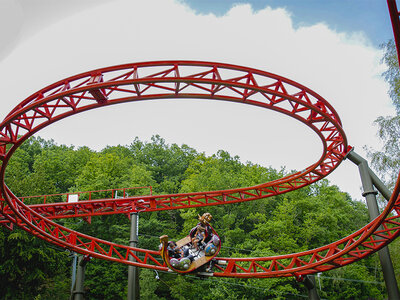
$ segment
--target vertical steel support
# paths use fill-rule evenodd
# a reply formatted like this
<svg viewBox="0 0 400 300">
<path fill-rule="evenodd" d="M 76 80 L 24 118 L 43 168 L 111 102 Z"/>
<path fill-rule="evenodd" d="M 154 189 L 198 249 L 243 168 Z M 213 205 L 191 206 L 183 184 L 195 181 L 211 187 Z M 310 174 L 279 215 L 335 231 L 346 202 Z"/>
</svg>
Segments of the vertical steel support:
<svg viewBox="0 0 400 300">
<path fill-rule="evenodd" d="M 84 300 L 84 282 L 86 265 L 89 260 L 89 259 L 83 256 L 80 256 L 78 260 L 78 265 L 76 278 L 75 289 L 73 293 L 73 300 Z"/>
<path fill-rule="evenodd" d="M 368 168 L 369 174 L 371 178 L 373 184 L 378 190 L 384 198 L 388 201 L 389 201 L 392 193 L 385 185 L 376 175 L 370 168 Z"/>
<path fill-rule="evenodd" d="M 372 220 L 379 216 L 379 210 L 376 198 L 377 191 L 374 189 L 373 180 L 377 186 L 382 182 L 376 181 L 377 177 L 373 179 L 370 174 L 371 171 L 366 160 L 357 154 L 353 150 L 348 153 L 347 158 L 358 166 L 364 192 L 362 194 L 366 199 L 370 217 L 370 220 Z M 400 299 L 400 295 L 388 247 L 385 247 L 378 251 L 380 261 L 386 286 L 389 299 Z M 386 195 L 388 191 L 384 189 L 381 185 L 379 189 L 384 191 Z"/>
<path fill-rule="evenodd" d="M 138 267 L 133 266 L 129 265 L 128 268 L 128 295 L 127 300 L 140 300 L 139 279 L 139 272 Z M 138 241 L 138 219 L 139 217 L 137 212 L 130 213 L 131 225 L 130 236 L 129 247 L 137 247 Z M 129 255 L 129 260 L 134 261 L 133 255 Z M 136 256 L 136 251 L 135 254 Z"/>
<path fill-rule="evenodd" d="M 308 291 L 308 296 L 310 300 L 320 300 L 316 287 L 315 276 L 313 275 L 306 275 L 303 282 Z"/>
<path fill-rule="evenodd" d="M 73 256 L 71 270 L 71 295 L 73 295 L 75 285 L 76 277 L 77 261 L 77 257 L 78 257 L 77 253 L 73 252 L 72 254 Z"/>
</svg>

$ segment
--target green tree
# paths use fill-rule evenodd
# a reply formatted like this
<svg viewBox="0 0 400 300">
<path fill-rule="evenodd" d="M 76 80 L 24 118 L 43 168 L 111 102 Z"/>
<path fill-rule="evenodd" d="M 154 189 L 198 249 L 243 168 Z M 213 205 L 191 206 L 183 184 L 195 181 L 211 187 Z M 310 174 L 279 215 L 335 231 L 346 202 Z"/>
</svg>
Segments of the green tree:
<svg viewBox="0 0 400 300">
<path fill-rule="evenodd" d="M 160 136 L 154 136 L 151 142 L 142 142 L 136 138 L 130 146 L 110 146 L 97 153 L 85 147 L 76 149 L 38 138 L 27 141 L 15 154 L 8 168 L 7 179 L 11 188 L 17 190 L 18 195 L 41 193 L 94 190 L 151 185 L 156 193 L 194 192 L 251 186 L 279 178 L 288 173 L 283 169 L 279 171 L 250 163 L 241 163 L 240 158 L 222 150 L 209 157 L 185 145 L 167 144 Z M 364 204 L 355 201 L 325 180 L 311 186 L 283 195 L 242 203 L 193 209 L 165 211 L 139 214 L 139 248 L 158 250 L 160 235 L 167 234 L 173 239 L 183 238 L 197 222 L 197 215 L 209 211 L 214 217 L 212 223 L 223 241 L 220 256 L 246 257 L 268 256 L 300 251 L 320 246 L 343 237 L 366 223 L 368 218 Z M 0 230 L 1 254 L 0 274 L 9 278 L 1 283 L 4 292 L 0 297 L 8 299 L 67 299 L 69 292 L 69 269 L 70 261 L 67 254 L 20 231 L 8 232 L 4 228 Z M 158 281 L 153 270 L 140 270 L 140 279 L 143 299 L 215 299 L 219 298 L 234 299 L 297 299 L 307 293 L 303 285 L 292 278 L 250 279 L 221 278 L 203 279 L 190 275 L 183 276 L 160 272 Z M 375 258 L 370 258 L 345 269 L 332 270 L 327 276 L 335 279 L 334 284 L 326 278 L 322 281 L 324 297 L 335 299 L 336 295 L 344 295 L 344 299 L 375 297 L 379 299 L 383 291 L 380 285 L 368 285 L 365 281 L 378 282 L 383 280 L 374 276 Z M 85 285 L 87 299 L 126 298 L 127 266 L 94 259 L 87 266 Z M 67 219 L 59 221 L 72 229 L 121 244 L 129 244 L 130 220 L 123 215 L 93 217 L 90 224 L 81 219 Z M 22 277 L 11 276 L 14 269 Z M 148 193 L 148 190 L 138 190 L 137 194 Z M 22 282 L 28 282 L 26 287 L 19 289 Z M 343 278 L 356 281 L 342 281 Z"/>
<path fill-rule="evenodd" d="M 32 192 L 37 195 L 44 194 L 63 193 L 71 189 L 75 184 L 75 178 L 81 173 L 82 169 L 93 154 L 93 152 L 86 147 L 75 150 L 73 146 L 69 147 L 63 145 L 59 146 L 55 146 L 51 149 L 46 149 L 39 155 L 35 159 L 33 167 L 34 171 L 28 179 L 31 181 L 33 187 Z"/>
<path fill-rule="evenodd" d="M 184 174 L 189 164 L 197 154 L 195 150 L 185 145 L 179 146 L 176 144 L 168 145 L 163 138 L 157 135 L 152 137 L 152 143 L 141 142 L 137 137 L 130 146 L 130 149 L 134 157 L 135 161 L 146 166 L 147 169 L 151 171 L 157 185 L 154 190 L 158 193 L 174 193 L 179 191 L 181 184 L 181 182 L 184 178 Z"/>
<path fill-rule="evenodd" d="M 265 199 L 243 203 L 198 209 L 192 209 L 181 212 L 181 217 L 185 220 L 181 236 L 187 234 L 188 230 L 195 225 L 197 215 L 207 210 L 214 216 L 213 225 L 222 239 L 222 246 L 221 255 L 238 257 L 247 256 L 269 256 L 302 251 L 324 245 L 344 237 L 367 223 L 368 217 L 366 208 L 363 203 L 353 201 L 348 194 L 342 192 L 335 186 L 330 186 L 326 179 L 317 184 L 286 194 Z M 220 151 L 215 155 L 208 157 L 201 155 L 197 156 L 188 167 L 181 191 L 185 192 L 224 189 L 254 185 L 276 179 L 286 174 L 283 170 L 278 172 L 270 168 L 266 168 L 248 163 L 243 165 L 238 157 L 233 157 L 224 151 Z M 233 297 L 237 299 L 258 299 L 266 296 L 285 299 L 290 298 L 296 299 L 297 295 L 303 295 L 307 293 L 303 286 L 292 279 L 275 279 L 261 281 L 255 279 L 250 283 L 246 281 L 239 284 L 244 286 L 248 285 L 254 287 L 249 289 L 242 287 L 237 290 L 235 286 L 215 284 L 212 292 L 214 296 L 226 298 Z M 355 294 L 346 290 L 352 288 L 349 284 L 345 290 L 350 295 Z M 329 289 L 328 293 L 335 293 L 334 289 Z M 368 279 L 370 275 L 367 271 L 365 278 Z M 380 289 L 375 290 L 378 294 L 383 291 Z"/>
<path fill-rule="evenodd" d="M 400 131 L 400 74 L 397 56 L 396 48 L 392 39 L 382 46 L 385 52 L 382 60 L 388 68 L 382 75 L 389 85 L 389 94 L 396 111 L 396 116 L 380 116 L 375 121 L 378 127 L 378 137 L 383 141 L 383 146 L 381 150 L 377 150 L 369 148 L 369 153 L 368 155 L 372 162 L 372 165 L 383 178 L 390 187 L 393 187 L 398 175 L 398 171 L 400 168 L 400 147 L 399 143 Z"/>
<path fill-rule="evenodd" d="M 70 281 L 66 280 L 69 269 L 68 267 L 69 261 L 67 252 L 60 248 L 51 245 L 17 228 L 11 232 L 2 228 L 0 231 L 0 279 L 0 299 L 34 299 L 42 294 L 52 294 L 52 299 L 64 299 L 66 291 L 68 293 Z M 61 279 L 62 281 L 56 281 Z"/>
<path fill-rule="evenodd" d="M 17 196 L 25 196 L 62 193 L 66 192 L 74 186 L 76 177 L 78 176 L 87 162 L 94 152 L 85 146 L 75 150 L 73 146 L 57 145 L 51 141 L 47 142 L 39 138 L 32 138 L 23 144 L 14 154 L 6 171 L 5 181 Z"/>
<path fill-rule="evenodd" d="M 56 147 L 56 145 L 53 140 L 47 141 L 39 137 L 31 137 L 19 147 L 12 157 L 6 169 L 5 178 L 6 183 L 13 191 L 16 195 L 21 196 L 33 195 L 34 191 L 35 185 L 31 177 L 34 172 L 34 165 L 36 158 L 42 154 L 46 149 L 50 149 Z"/>
<path fill-rule="evenodd" d="M 385 299 L 384 285 L 381 271 L 378 273 L 378 277 L 375 277 L 374 273 L 369 271 L 371 270 L 364 261 L 351 264 L 344 267 L 327 272 L 321 274 L 320 278 L 317 277 L 317 286 L 321 285 L 321 289 L 319 292 L 321 297 L 326 297 L 330 299 Z"/>
<path fill-rule="evenodd" d="M 77 191 L 84 191 L 110 189 L 131 187 L 140 186 L 150 186 L 155 184 L 155 182 L 150 171 L 146 170 L 146 168 L 137 164 L 133 164 L 132 160 L 126 159 L 114 153 L 97 153 L 92 156 L 82 168 L 80 174 L 76 177 L 74 189 Z"/>
<path fill-rule="evenodd" d="M 400 147 L 399 143 L 400 133 L 400 74 L 396 48 L 394 41 L 392 40 L 382 45 L 384 51 L 384 55 L 382 61 L 387 67 L 386 71 L 382 75 L 389 86 L 389 95 L 396 110 L 396 116 L 379 116 L 375 122 L 378 126 L 378 135 L 383 143 L 383 147 L 379 150 L 368 148 L 368 157 L 371 159 L 373 167 L 381 176 L 389 188 L 393 188 L 399 174 L 400 164 Z M 397 280 L 400 283 L 400 256 L 397 251 L 400 247 L 400 240 L 395 240 L 389 246 Z"/>
</svg>

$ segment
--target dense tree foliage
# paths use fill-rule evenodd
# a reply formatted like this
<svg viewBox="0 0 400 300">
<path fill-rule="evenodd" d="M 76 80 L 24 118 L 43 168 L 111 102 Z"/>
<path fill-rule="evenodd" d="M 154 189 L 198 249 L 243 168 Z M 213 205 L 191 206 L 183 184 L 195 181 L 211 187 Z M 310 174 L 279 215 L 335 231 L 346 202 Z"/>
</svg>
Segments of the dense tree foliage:
<svg viewBox="0 0 400 300">
<path fill-rule="evenodd" d="M 393 40 L 391 40 L 382 46 L 385 52 L 383 57 L 383 61 L 387 67 L 386 71 L 382 74 L 389 85 L 389 94 L 396 111 L 396 116 L 379 116 L 375 122 L 378 127 L 378 135 L 384 144 L 381 150 L 369 149 L 369 156 L 372 161 L 372 165 L 386 181 L 389 186 L 393 186 L 397 178 L 400 167 L 400 146 L 399 142 L 400 132 L 400 74 L 395 44 L 394 44 Z"/>
<path fill-rule="evenodd" d="M 378 135 L 383 143 L 382 149 L 375 149 L 369 148 L 369 158 L 371 159 L 373 168 L 379 173 L 389 187 L 393 188 L 396 181 L 399 175 L 400 165 L 400 77 L 400 73 L 395 41 L 391 40 L 382 45 L 384 52 L 382 62 L 386 65 L 387 69 L 382 75 L 389 85 L 389 90 L 388 92 L 396 111 L 396 115 L 392 116 L 379 116 L 375 122 L 378 127 Z M 393 263 L 398 284 L 400 283 L 400 241 L 396 239 L 389 247 Z M 384 206 L 387 201 L 383 201 Z"/>
<path fill-rule="evenodd" d="M 129 146 L 107 147 L 98 153 L 85 147 L 76 149 L 38 138 L 31 138 L 16 152 L 7 170 L 6 179 L 9 186 L 18 196 L 140 186 L 152 186 L 155 193 L 168 193 L 213 190 L 253 185 L 279 178 L 287 173 L 284 169 L 277 170 L 250 163 L 242 163 L 239 158 L 222 150 L 210 157 L 185 145 L 167 144 L 160 136 L 154 136 L 150 142 L 143 142 L 136 138 Z M 344 192 L 324 181 L 291 193 L 252 202 L 204 208 L 139 214 L 139 246 L 148 249 L 158 249 L 159 235 L 166 234 L 177 239 L 185 236 L 197 222 L 197 215 L 208 211 L 214 216 L 213 225 L 222 239 L 222 248 L 220 256 L 260 256 L 284 254 L 314 248 L 339 239 L 366 224 L 368 217 L 364 204 L 353 200 Z M 17 229 L 11 232 L 1 227 L 0 234 L 0 299 L 68 299 L 70 290 L 71 255 L 63 249 L 42 242 Z M 193 275 L 180 276 L 173 273 L 156 274 L 153 270 L 140 269 L 141 299 L 299 299 L 307 294 L 305 287 L 292 278 L 266 279 L 236 279 L 216 278 L 202 279 Z M 376 258 L 372 257 L 356 264 L 322 274 L 317 281 L 320 296 L 331 299 L 384 299 L 385 293 L 380 271 L 377 267 Z M 122 299 L 126 297 L 127 269 L 124 265 L 93 259 L 87 266 L 85 285 L 86 299 Z M 68 219 L 60 221 L 67 226 L 85 233 L 122 244 L 129 244 L 130 219 L 123 215 L 93 217 L 91 223 L 78 219 Z M 136 193 L 148 193 L 148 189 L 138 189 Z"/>
</svg>

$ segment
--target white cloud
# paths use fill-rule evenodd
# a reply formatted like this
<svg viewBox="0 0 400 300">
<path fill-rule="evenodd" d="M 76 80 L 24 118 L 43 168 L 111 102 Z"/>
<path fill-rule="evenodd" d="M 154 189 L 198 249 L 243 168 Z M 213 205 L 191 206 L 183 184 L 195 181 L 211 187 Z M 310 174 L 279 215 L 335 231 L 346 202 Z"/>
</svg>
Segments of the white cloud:
<svg viewBox="0 0 400 300">
<path fill-rule="evenodd" d="M 0 79 L 3 99 L 0 117 L 4 117 L 16 104 L 37 90 L 60 79 L 82 72 L 101 67 L 139 61 L 183 59 L 225 62 L 261 69 L 287 77 L 311 88 L 329 101 L 340 115 L 350 143 L 362 154 L 362 145 L 376 146 L 377 141 L 372 123 L 377 116 L 393 112 L 386 92 L 387 86 L 379 76 L 382 68 L 379 64 L 380 50 L 373 48 L 361 33 L 337 33 L 323 24 L 294 28 L 287 10 L 266 8 L 255 12 L 250 5 L 236 5 L 222 17 L 196 14 L 186 6 L 171 0 L 131 1 L 123 0 L 112 2 L 71 15 L 44 29 L 21 43 L 0 65 Z M 276 167 L 287 165 L 289 169 L 301 169 L 316 161 L 320 154 L 321 147 L 317 137 L 307 127 L 287 117 L 257 108 L 235 104 L 177 100 L 166 103 L 159 101 L 122 105 L 90 112 L 69 118 L 40 132 L 41 136 L 54 139 L 61 143 L 90 146 L 98 149 L 108 144 L 127 144 L 136 136 L 147 140 L 157 132 L 169 142 L 186 143 L 209 154 L 224 149 L 247 160 Z M 356 167 L 346 160 L 329 179 L 360 199 L 358 173 Z"/>
</svg>

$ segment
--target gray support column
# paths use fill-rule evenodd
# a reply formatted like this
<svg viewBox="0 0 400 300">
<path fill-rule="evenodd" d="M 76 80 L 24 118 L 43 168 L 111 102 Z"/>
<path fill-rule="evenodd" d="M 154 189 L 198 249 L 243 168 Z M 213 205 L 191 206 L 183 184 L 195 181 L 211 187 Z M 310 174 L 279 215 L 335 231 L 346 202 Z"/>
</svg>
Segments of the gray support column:
<svg viewBox="0 0 400 300">
<path fill-rule="evenodd" d="M 78 257 L 77 253 L 73 252 L 72 254 L 73 256 L 71 270 L 71 295 L 73 295 L 73 293 L 75 285 L 76 277 L 77 261 L 77 257 Z"/>
<path fill-rule="evenodd" d="M 308 296 L 310 300 L 320 300 L 316 287 L 315 276 L 313 275 L 306 275 L 303 282 L 306 287 L 308 291 Z"/>
<path fill-rule="evenodd" d="M 84 283 L 86 264 L 90 260 L 83 256 L 80 256 L 78 260 L 77 276 L 76 277 L 75 289 L 73 293 L 73 300 L 84 300 Z"/>
<path fill-rule="evenodd" d="M 129 265 L 128 268 L 128 295 L 127 300 L 136 300 L 140 299 L 139 280 L 139 271 L 138 267 L 133 266 Z M 130 214 L 131 220 L 131 226 L 129 246 L 132 247 L 137 247 L 138 241 L 138 214 L 139 213 L 135 212 Z M 129 260 L 134 261 L 133 255 L 129 255 Z"/>
<path fill-rule="evenodd" d="M 373 184 L 387 201 L 389 201 L 392 193 L 385 185 L 376 175 L 372 170 L 368 167 L 369 174 L 371 178 Z"/>
<path fill-rule="evenodd" d="M 347 156 L 350 160 L 358 166 L 364 192 L 362 194 L 366 199 L 371 220 L 375 219 L 379 214 L 379 210 L 376 198 L 377 191 L 374 190 L 373 179 L 378 185 L 382 182 L 377 180 L 377 178 L 371 177 L 370 173 L 371 171 L 366 160 L 357 154 L 353 151 L 350 151 Z M 381 265 L 389 299 L 400 299 L 399 291 L 389 251 L 387 247 L 385 247 L 378 252 Z M 380 186 L 380 190 L 382 189 L 386 195 L 383 196 L 386 198 L 388 190 Z"/>
</svg>

